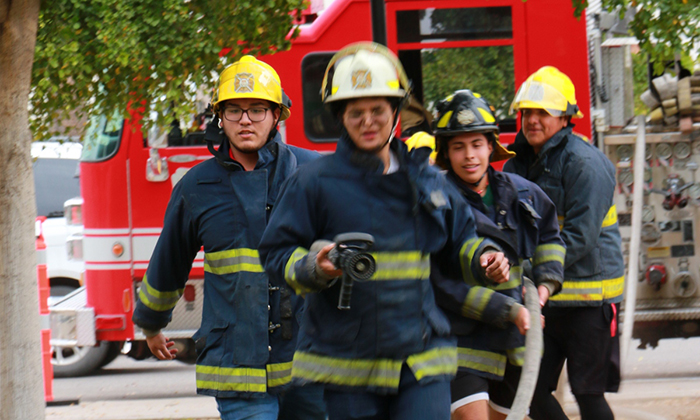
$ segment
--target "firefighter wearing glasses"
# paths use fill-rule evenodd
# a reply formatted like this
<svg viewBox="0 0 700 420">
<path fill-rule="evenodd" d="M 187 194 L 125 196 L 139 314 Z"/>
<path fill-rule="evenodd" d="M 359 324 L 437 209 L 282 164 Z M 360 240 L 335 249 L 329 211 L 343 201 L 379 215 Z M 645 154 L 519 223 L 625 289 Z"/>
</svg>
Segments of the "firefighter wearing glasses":
<svg viewBox="0 0 700 420">
<path fill-rule="evenodd" d="M 297 333 L 296 315 L 302 303 L 288 287 L 271 286 L 259 260 L 257 247 L 282 184 L 298 166 L 315 158 L 315 153 L 284 145 L 276 128 L 278 122 L 290 116 L 289 102 L 285 100 L 278 75 L 273 68 L 251 56 L 245 56 L 221 73 L 218 89 L 211 102 L 217 117 L 208 127 L 205 137 L 215 158 L 196 165 L 175 186 L 165 215 L 164 226 L 141 286 L 133 320 L 146 332 L 149 349 L 160 359 L 171 359 L 177 356 L 171 341 L 160 332 L 170 321 L 172 311 L 183 291 L 193 260 L 203 246 L 205 255 L 204 302 L 201 327 L 194 336 L 198 354 L 196 369 L 197 393 L 216 397 L 222 420 L 249 419 L 325 419 L 321 387 L 290 390 L 292 359 Z"/>
<path fill-rule="evenodd" d="M 542 304 L 561 287 L 565 249 L 559 234 L 556 210 L 553 203 L 538 186 L 516 175 L 496 171 L 489 164 L 514 157 L 514 153 L 507 151 L 498 140 L 499 129 L 491 107 L 479 94 L 464 89 L 457 91 L 438 103 L 435 128 L 437 164 L 447 171 L 447 177 L 460 191 L 470 204 L 476 218 L 478 234 L 499 241 L 512 263 L 509 282 L 500 285 L 479 283 L 451 282 L 445 278 L 456 274 L 447 267 L 433 267 L 431 277 L 435 285 L 438 304 L 446 310 L 454 334 L 458 335 L 459 371 L 451 386 L 453 420 L 472 419 L 506 419 L 514 399 L 523 360 L 524 333 L 529 329 L 530 315 L 522 304 L 522 268 L 517 261 L 532 259 L 532 272 L 528 274 L 538 286 L 539 297 Z"/>
<path fill-rule="evenodd" d="M 323 81 L 323 99 L 344 127 L 335 154 L 322 157 L 299 170 L 288 180 L 260 245 L 261 259 L 275 285 L 290 284 L 296 292 L 307 296 L 293 368 L 294 383 L 303 384 L 323 383 L 330 420 L 355 419 L 449 419 L 449 381 L 456 372 L 457 352 L 444 314 L 437 308 L 429 279 L 431 253 L 443 263 L 461 267 L 463 277 L 505 282 L 508 278 L 508 262 L 493 242 L 476 237 L 474 220 L 467 204 L 427 160 L 429 152 L 409 154 L 403 142 L 393 139 L 400 109 L 405 103 L 410 87 L 398 58 L 384 47 L 373 43 L 355 43 L 343 49 L 332 58 Z M 377 267 L 371 277 L 354 283 L 348 309 L 338 309 L 342 282 L 333 280 L 343 274 L 329 258 L 335 236 L 355 231 L 373 236 L 373 245 L 369 252 Z"/>
<path fill-rule="evenodd" d="M 563 364 L 567 360 L 569 379 L 573 393 L 577 400 L 583 420 L 614 419 L 603 392 L 616 392 L 619 385 L 619 340 L 617 328 L 617 312 L 624 288 L 624 265 L 621 249 L 621 240 L 613 198 L 616 183 L 614 166 L 599 150 L 574 133 L 571 119 L 583 116 L 576 103 L 574 86 L 569 77 L 553 67 L 543 67 L 530 76 L 520 87 L 512 104 L 512 110 L 520 111 L 522 127 L 510 149 L 518 155 L 506 163 L 504 170 L 515 173 L 539 185 L 556 205 L 562 237 L 566 245 L 563 289 L 550 299 L 542 311 L 546 318 L 545 347 L 537 388 L 532 402 L 530 415 L 534 420 L 567 418 L 553 395 Z"/>
</svg>

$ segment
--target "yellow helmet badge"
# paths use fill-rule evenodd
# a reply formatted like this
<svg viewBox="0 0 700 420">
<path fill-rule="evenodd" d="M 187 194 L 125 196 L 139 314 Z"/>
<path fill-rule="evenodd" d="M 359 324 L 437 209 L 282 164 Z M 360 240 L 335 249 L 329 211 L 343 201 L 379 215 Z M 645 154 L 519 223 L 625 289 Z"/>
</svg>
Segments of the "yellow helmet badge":
<svg viewBox="0 0 700 420">
<path fill-rule="evenodd" d="M 250 93 L 254 92 L 255 79 L 253 74 L 249 73 L 239 73 L 235 75 L 234 86 L 234 91 L 237 93 Z"/>
</svg>

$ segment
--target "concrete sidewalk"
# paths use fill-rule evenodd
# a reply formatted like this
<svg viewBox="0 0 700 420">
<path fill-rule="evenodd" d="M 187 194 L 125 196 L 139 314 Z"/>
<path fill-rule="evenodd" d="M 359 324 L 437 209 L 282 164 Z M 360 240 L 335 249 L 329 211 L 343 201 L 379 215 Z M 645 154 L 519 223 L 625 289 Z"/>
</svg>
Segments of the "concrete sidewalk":
<svg viewBox="0 0 700 420">
<path fill-rule="evenodd" d="M 691 420 L 700 419 L 700 382 L 695 378 L 666 378 L 647 380 L 633 380 L 624 382 L 619 393 L 606 395 L 619 420 L 630 419 L 644 419 L 648 420 L 675 419 Z M 51 406 L 46 408 L 46 420 L 220 420 L 214 397 L 188 397 L 153 399 L 117 400 L 87 402 L 64 406 Z M 568 392 L 565 398 L 567 412 L 574 414 L 576 406 L 572 395 Z"/>
<path fill-rule="evenodd" d="M 185 420 L 220 420 L 215 400 L 211 397 L 183 397 L 177 398 L 130 400 L 117 400 L 86 402 L 63 406 L 50 406 L 46 408 L 46 420 Z"/>
</svg>

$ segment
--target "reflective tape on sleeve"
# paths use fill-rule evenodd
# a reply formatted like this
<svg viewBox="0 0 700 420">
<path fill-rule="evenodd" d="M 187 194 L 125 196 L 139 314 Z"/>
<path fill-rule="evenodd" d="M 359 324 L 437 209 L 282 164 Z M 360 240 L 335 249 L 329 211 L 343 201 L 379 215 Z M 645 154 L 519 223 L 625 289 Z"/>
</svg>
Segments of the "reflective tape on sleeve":
<svg viewBox="0 0 700 420">
<path fill-rule="evenodd" d="M 471 270 L 472 261 L 477 250 L 483 241 L 483 238 L 475 237 L 465 242 L 462 247 L 460 251 L 460 257 L 462 272 L 465 281 L 469 284 L 476 284 L 476 280 Z"/>
<path fill-rule="evenodd" d="M 158 291 L 149 284 L 146 276 L 145 275 L 139 288 L 139 300 L 147 307 L 155 311 L 166 311 L 175 307 L 180 297 L 184 293 L 184 288 L 173 291 Z"/>
<path fill-rule="evenodd" d="M 544 244 L 536 246 L 535 254 L 533 260 L 533 265 L 535 266 L 546 263 L 551 262 L 559 262 L 563 266 L 564 264 L 566 249 L 564 246 L 557 244 Z"/>
<path fill-rule="evenodd" d="M 296 273 L 296 264 L 309 254 L 307 249 L 298 246 L 291 255 L 286 263 L 284 271 L 285 275 L 285 280 L 299 296 L 314 291 L 299 283 Z"/>
<path fill-rule="evenodd" d="M 614 225 L 618 222 L 618 218 L 616 210 L 616 205 L 612 205 L 603 220 L 601 227 L 604 228 Z M 558 220 L 560 230 L 562 231 L 565 219 L 565 216 L 559 215 Z"/>
<path fill-rule="evenodd" d="M 291 382 L 292 376 L 292 361 L 284 363 L 269 364 L 266 366 L 267 374 L 267 385 L 271 388 L 285 385 Z"/>
<path fill-rule="evenodd" d="M 605 217 L 602 224 L 602 228 L 605 228 L 613 225 L 617 223 L 618 219 L 616 209 L 616 205 L 612 205 Z"/>
<path fill-rule="evenodd" d="M 473 286 L 469 291 L 462 306 L 461 311 L 463 316 L 477 320 L 482 320 L 483 316 L 483 313 L 492 297 L 495 292 L 485 287 L 477 286 Z"/>
</svg>

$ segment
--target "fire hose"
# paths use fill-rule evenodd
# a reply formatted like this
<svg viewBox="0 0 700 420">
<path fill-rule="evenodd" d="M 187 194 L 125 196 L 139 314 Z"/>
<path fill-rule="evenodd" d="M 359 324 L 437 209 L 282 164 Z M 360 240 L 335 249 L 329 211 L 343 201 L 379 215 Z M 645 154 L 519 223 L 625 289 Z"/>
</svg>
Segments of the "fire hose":
<svg viewBox="0 0 700 420">
<path fill-rule="evenodd" d="M 523 420 L 527 414 L 536 387 L 542 354 L 543 338 L 542 333 L 541 314 L 538 291 L 533 282 L 528 278 L 523 276 L 525 292 L 525 305 L 530 314 L 530 327 L 526 334 L 524 361 L 520 379 L 514 401 L 512 405 L 510 413 L 505 420 Z"/>
</svg>

